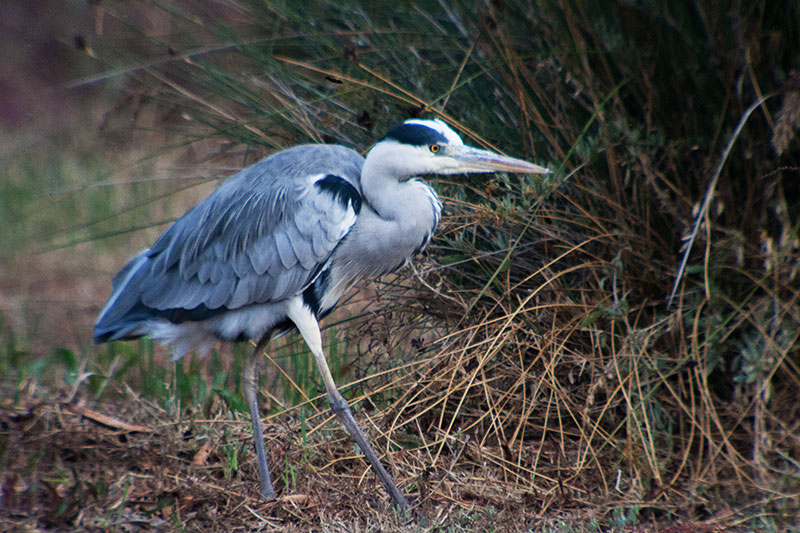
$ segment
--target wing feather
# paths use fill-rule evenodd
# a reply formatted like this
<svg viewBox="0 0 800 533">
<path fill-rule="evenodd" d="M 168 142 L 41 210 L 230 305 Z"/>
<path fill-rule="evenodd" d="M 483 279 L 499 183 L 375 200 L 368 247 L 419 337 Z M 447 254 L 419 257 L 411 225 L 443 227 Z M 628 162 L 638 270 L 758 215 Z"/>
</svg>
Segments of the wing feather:
<svg viewBox="0 0 800 533">
<path fill-rule="evenodd" d="M 318 227 L 312 233 L 312 247 L 314 252 L 317 256 L 321 256 L 325 254 L 325 252 L 329 246 L 329 243 L 326 232 L 323 229 L 321 224 L 318 224 Z"/>
<path fill-rule="evenodd" d="M 220 282 L 211 286 L 206 286 L 208 296 L 203 301 L 204 305 L 210 309 L 217 309 L 224 306 L 230 299 L 234 289 L 236 281 L 234 278 L 226 276 L 220 280 Z M 180 304 L 178 306 L 174 303 L 167 305 L 163 303 L 161 305 L 163 309 L 178 308 L 183 308 L 183 302 L 176 298 L 172 301 Z"/>
<path fill-rule="evenodd" d="M 274 238 L 280 260 L 285 270 L 289 270 L 295 267 L 298 261 L 291 244 L 285 226 L 283 226 L 274 234 Z"/>
<path fill-rule="evenodd" d="M 313 211 L 306 217 L 295 217 L 294 222 L 300 232 L 305 235 L 312 235 L 315 230 L 316 230 L 320 220 L 320 213 Z"/>
<path fill-rule="evenodd" d="M 255 280 L 255 276 L 250 276 L 248 277 L 240 277 L 236 283 L 236 287 L 232 295 L 225 306 L 234 309 L 247 305 L 249 299 L 254 292 Z"/>
<path fill-rule="evenodd" d="M 285 226 L 287 235 L 294 251 L 294 253 L 302 267 L 306 270 L 313 270 L 324 257 L 317 256 L 314 252 L 312 246 L 311 236 L 301 233 L 295 221 L 291 220 Z"/>
</svg>

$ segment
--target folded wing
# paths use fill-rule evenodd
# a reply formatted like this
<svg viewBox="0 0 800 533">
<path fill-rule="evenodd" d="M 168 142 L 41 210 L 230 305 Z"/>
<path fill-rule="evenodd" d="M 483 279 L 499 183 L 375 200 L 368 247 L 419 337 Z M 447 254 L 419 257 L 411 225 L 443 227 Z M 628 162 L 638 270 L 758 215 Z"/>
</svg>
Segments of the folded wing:
<svg viewBox="0 0 800 533">
<path fill-rule="evenodd" d="M 151 247 L 134 258 L 114 279 L 114 289 L 95 326 L 95 342 L 134 337 L 143 334 L 141 323 L 162 317 L 174 323 L 205 319 L 220 313 L 250 305 L 281 301 L 302 292 L 322 270 L 335 248 L 356 221 L 361 202 L 359 177 L 363 158 L 354 151 L 339 146 L 305 145 L 275 154 L 232 177 L 177 221 Z"/>
</svg>

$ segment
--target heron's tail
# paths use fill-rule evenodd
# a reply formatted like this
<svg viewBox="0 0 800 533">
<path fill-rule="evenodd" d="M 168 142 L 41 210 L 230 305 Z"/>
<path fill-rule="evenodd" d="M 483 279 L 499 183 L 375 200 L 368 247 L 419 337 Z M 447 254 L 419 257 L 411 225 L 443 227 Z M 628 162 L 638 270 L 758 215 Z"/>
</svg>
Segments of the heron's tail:
<svg viewBox="0 0 800 533">
<path fill-rule="evenodd" d="M 141 304 L 138 292 L 133 281 L 137 272 L 148 262 L 147 251 L 146 249 L 130 261 L 112 280 L 112 293 L 99 315 L 94 326 L 94 343 L 98 344 L 117 340 L 138 338 L 144 334 L 137 332 L 142 322 L 150 318 L 147 308 Z"/>
</svg>

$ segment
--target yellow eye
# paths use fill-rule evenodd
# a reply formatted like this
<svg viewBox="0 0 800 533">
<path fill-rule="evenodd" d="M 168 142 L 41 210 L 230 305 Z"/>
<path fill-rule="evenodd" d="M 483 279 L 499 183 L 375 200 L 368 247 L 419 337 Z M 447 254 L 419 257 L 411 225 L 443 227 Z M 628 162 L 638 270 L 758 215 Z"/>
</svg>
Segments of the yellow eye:
<svg viewBox="0 0 800 533">
<path fill-rule="evenodd" d="M 431 144 L 429 148 L 432 153 L 437 153 L 441 150 L 441 146 L 437 144 Z"/>
</svg>

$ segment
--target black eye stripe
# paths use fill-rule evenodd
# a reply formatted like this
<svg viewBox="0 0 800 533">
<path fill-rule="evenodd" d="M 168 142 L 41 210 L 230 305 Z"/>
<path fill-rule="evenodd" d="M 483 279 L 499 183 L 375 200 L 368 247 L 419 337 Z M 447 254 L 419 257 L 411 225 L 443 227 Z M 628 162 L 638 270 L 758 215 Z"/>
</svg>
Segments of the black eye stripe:
<svg viewBox="0 0 800 533">
<path fill-rule="evenodd" d="M 395 127 L 388 132 L 382 140 L 394 140 L 400 143 L 415 146 L 429 146 L 435 144 L 447 144 L 448 140 L 445 136 L 436 130 L 429 127 L 417 124 L 402 124 Z"/>
</svg>

